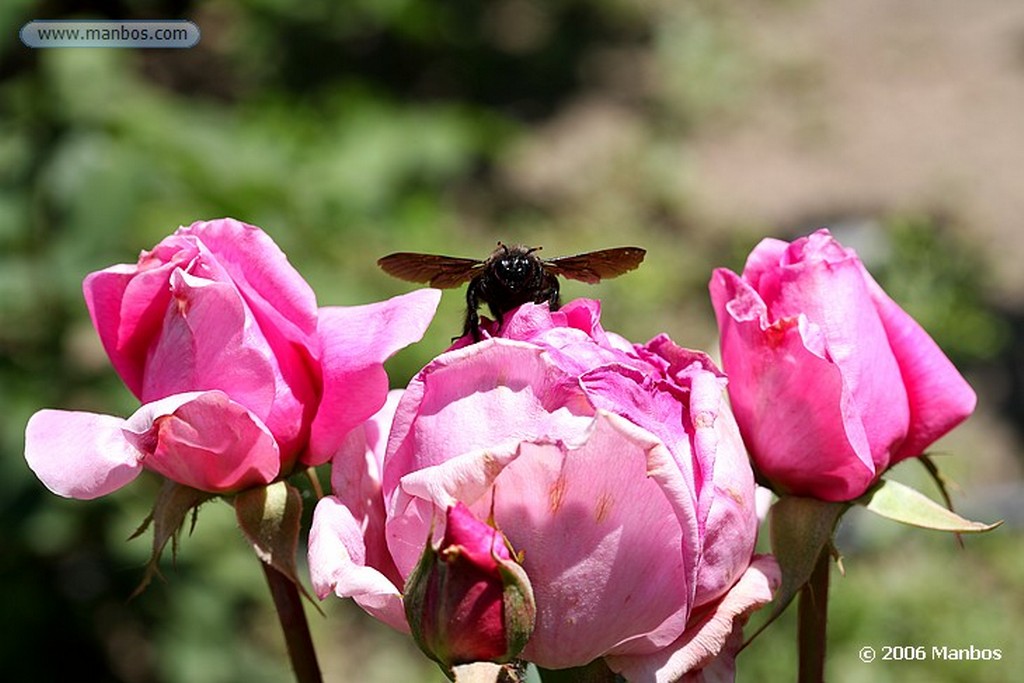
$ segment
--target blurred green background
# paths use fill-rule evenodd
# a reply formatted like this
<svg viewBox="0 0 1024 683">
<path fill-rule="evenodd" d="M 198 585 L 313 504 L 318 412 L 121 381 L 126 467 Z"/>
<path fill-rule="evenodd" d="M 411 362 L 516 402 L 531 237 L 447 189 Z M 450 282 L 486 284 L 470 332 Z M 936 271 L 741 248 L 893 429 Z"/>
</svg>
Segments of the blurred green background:
<svg viewBox="0 0 1024 683">
<path fill-rule="evenodd" d="M 264 227 L 316 290 L 321 305 L 365 303 L 410 289 L 377 271 L 375 259 L 397 249 L 483 257 L 498 240 L 544 246 L 547 257 L 630 243 L 649 249 L 639 271 L 594 288 L 568 283 L 563 293 L 601 297 L 606 327 L 640 342 L 664 330 L 682 345 L 714 350 L 716 330 L 705 286 L 716 265 L 739 270 L 749 249 L 765 235 L 789 239 L 824 224 L 859 252 L 890 293 L 925 325 L 979 390 L 978 414 L 937 446 L 944 469 L 959 483 L 954 500 L 969 516 L 1008 523 L 959 549 L 950 538 L 850 514 L 840 535 L 847 576 L 832 579 L 830 681 L 1007 681 L 1024 668 L 1024 579 L 1021 439 L 1024 432 L 1024 242 L 1019 169 L 1024 166 L 1024 6 L 1013 0 L 993 0 L 977 7 L 949 0 L 851 3 L 805 0 L 714 2 L 599 0 L 349 0 L 268 0 L 53 2 L 6 0 L 0 8 L 0 674 L 4 680 L 217 683 L 289 680 L 283 642 L 258 568 L 225 503 L 209 503 L 163 580 L 130 601 L 148 556 L 148 537 L 126 542 L 151 505 L 159 483 L 148 477 L 98 502 L 67 501 L 47 493 L 23 463 L 23 425 L 42 406 L 130 414 L 136 405 L 107 363 L 87 317 L 79 287 L 87 272 L 134 259 L 182 223 L 229 215 Z M 331 681 L 403 682 L 444 680 L 408 641 L 344 602 L 329 600 L 326 620 L 309 611 L 325 675 Z M 26 20 L 55 18 L 192 19 L 203 33 L 191 50 L 27 49 L 16 36 Z M 739 681 L 794 680 L 794 620 L 789 613 L 741 656 Z M 459 292 L 449 292 L 427 338 L 389 363 L 394 385 L 401 386 L 459 330 L 464 306 Z M 859 662 L 864 644 L 1000 648 L 1000 662 Z M 894 476 L 932 492 L 917 465 L 899 467 Z"/>
</svg>

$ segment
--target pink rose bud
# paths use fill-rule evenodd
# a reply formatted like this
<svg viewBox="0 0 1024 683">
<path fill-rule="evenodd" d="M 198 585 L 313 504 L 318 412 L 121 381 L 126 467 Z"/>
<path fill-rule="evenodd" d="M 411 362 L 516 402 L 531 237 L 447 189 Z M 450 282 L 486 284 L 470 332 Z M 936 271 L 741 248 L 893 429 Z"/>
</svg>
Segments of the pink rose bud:
<svg viewBox="0 0 1024 683">
<path fill-rule="evenodd" d="M 480 661 L 507 662 L 519 653 L 532 633 L 535 611 L 531 587 L 525 573 L 513 559 L 502 535 L 498 530 L 476 519 L 470 510 L 460 502 L 447 509 L 447 524 L 443 540 L 437 549 L 429 540 L 419 562 L 407 581 L 405 595 L 405 610 L 414 638 L 424 652 L 447 670 L 455 665 Z"/>
<path fill-rule="evenodd" d="M 879 287 L 852 249 L 844 248 L 825 229 L 790 243 L 766 238 L 751 253 L 741 276 L 723 268 L 715 271 L 709 287 L 720 330 L 722 363 L 729 379 L 728 389 L 735 416 L 757 469 L 777 491 L 839 502 L 861 496 L 893 463 L 921 455 L 928 446 L 966 418 L 975 408 L 976 394 L 928 334 Z"/>
</svg>

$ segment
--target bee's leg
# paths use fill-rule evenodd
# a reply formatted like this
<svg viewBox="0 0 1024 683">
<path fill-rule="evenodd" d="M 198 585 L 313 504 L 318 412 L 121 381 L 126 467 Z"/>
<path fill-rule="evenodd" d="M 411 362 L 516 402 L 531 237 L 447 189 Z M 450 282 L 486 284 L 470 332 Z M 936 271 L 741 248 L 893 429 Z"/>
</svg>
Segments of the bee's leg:
<svg viewBox="0 0 1024 683">
<path fill-rule="evenodd" d="M 473 279 L 467 288 L 466 297 L 467 308 L 462 337 L 471 332 L 475 343 L 481 340 L 479 328 L 479 318 L 478 314 L 480 282 L 479 279 Z"/>
<path fill-rule="evenodd" d="M 560 306 L 560 284 L 558 278 L 548 273 L 545 278 L 545 283 L 546 287 L 538 293 L 535 303 L 540 303 L 547 302 L 551 311 L 557 311 Z"/>
</svg>

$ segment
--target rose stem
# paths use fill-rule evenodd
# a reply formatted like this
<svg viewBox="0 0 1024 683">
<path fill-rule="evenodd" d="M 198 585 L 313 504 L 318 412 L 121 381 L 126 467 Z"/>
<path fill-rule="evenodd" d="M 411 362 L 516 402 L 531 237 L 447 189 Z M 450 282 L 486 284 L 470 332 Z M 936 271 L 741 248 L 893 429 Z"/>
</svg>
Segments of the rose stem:
<svg viewBox="0 0 1024 683">
<path fill-rule="evenodd" d="M 292 580 L 266 563 L 260 562 L 266 577 L 284 635 L 288 652 L 296 678 L 297 683 L 322 683 L 322 677 L 299 593 Z"/>
<path fill-rule="evenodd" d="M 825 670 L 827 611 L 830 563 L 831 557 L 827 546 L 821 552 L 808 582 L 800 589 L 798 609 L 798 642 L 799 664 L 798 683 L 823 683 Z"/>
</svg>

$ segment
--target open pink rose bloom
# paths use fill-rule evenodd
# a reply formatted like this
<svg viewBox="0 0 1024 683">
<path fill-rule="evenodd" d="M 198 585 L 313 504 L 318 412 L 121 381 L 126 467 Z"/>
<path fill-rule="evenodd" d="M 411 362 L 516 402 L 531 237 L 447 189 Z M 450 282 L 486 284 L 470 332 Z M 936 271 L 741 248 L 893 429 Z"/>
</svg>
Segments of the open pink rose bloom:
<svg viewBox="0 0 1024 683">
<path fill-rule="evenodd" d="M 33 415 L 26 429 L 26 458 L 33 471 L 56 494 L 78 498 L 100 497 L 132 481 L 144 467 L 193 488 L 219 493 L 265 484 L 290 471 L 297 461 L 313 465 L 327 462 L 347 433 L 381 408 L 389 386 L 381 363 L 394 352 L 421 337 L 438 303 L 439 293 L 428 289 L 365 306 L 318 308 L 313 292 L 270 238 L 260 229 L 229 218 L 185 226 L 139 257 L 138 263 L 113 266 L 86 277 L 83 290 L 90 314 L 112 365 L 143 406 L 128 419 L 82 412 L 43 410 Z"/>
<path fill-rule="evenodd" d="M 680 348 L 663 335 L 637 346 L 600 328 L 598 302 L 578 299 L 552 314 L 546 306 L 527 304 L 508 315 L 499 336 L 444 353 L 424 368 L 404 392 L 392 392 L 384 409 L 348 437 L 332 463 L 333 496 L 323 499 L 316 508 L 308 550 L 315 592 L 350 597 L 371 614 L 398 629 L 409 631 L 402 601 L 404 586 L 428 542 L 440 545 L 448 508 L 461 502 L 480 520 L 490 519 L 520 557 L 535 598 L 537 623 L 520 657 L 546 668 L 577 667 L 599 658 L 632 681 L 675 681 L 685 674 L 728 674 L 746 615 L 769 600 L 779 572 L 772 558 L 753 556 L 757 525 L 753 477 L 736 424 L 724 401 L 725 378 L 704 354 Z"/>
<path fill-rule="evenodd" d="M 858 497 L 889 467 L 902 460 L 921 455 L 928 446 L 966 418 L 976 405 L 975 393 L 926 332 L 884 292 L 870 276 L 855 253 L 839 244 L 826 229 L 790 243 L 765 238 L 751 253 L 741 276 L 723 268 L 715 271 L 709 286 L 720 330 L 722 362 L 728 376 L 730 401 L 756 467 L 778 491 L 840 502 Z"/>
</svg>

